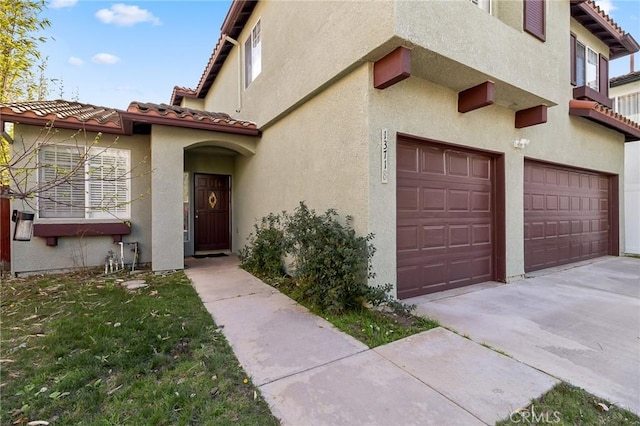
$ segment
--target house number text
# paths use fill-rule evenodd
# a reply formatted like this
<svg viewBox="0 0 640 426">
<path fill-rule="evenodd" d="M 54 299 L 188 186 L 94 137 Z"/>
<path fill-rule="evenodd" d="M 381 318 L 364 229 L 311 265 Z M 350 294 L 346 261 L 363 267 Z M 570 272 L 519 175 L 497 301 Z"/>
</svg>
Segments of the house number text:
<svg viewBox="0 0 640 426">
<path fill-rule="evenodd" d="M 388 183 L 388 133 L 387 129 L 382 129 L 381 132 L 381 182 L 384 184 Z"/>
</svg>

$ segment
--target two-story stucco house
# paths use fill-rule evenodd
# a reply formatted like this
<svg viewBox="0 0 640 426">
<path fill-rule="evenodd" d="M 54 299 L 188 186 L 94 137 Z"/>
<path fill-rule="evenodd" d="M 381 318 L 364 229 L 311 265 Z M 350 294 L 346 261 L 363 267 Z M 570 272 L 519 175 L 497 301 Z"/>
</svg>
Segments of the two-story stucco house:
<svg viewBox="0 0 640 426">
<path fill-rule="evenodd" d="M 242 246 L 257 219 L 271 212 L 294 209 L 301 200 L 319 212 L 331 207 L 351 216 L 359 233 L 375 233 L 375 283 L 394 283 L 400 299 L 490 280 L 508 281 L 529 271 L 619 253 L 624 244 L 622 183 L 625 141 L 640 137 L 640 127 L 613 112 L 608 92 L 608 61 L 638 51 L 638 43 L 590 1 L 499 0 L 421 1 L 389 1 L 375 2 L 332 2 L 234 1 L 222 27 L 219 40 L 195 89 L 175 87 L 169 106 L 132 103 L 129 109 L 83 122 L 93 130 L 122 135 L 118 147 L 129 151 L 132 163 L 147 155 L 153 172 L 131 183 L 130 198 L 149 187 L 151 196 L 134 201 L 125 217 L 131 222 L 131 234 L 114 238 L 140 241 L 143 259 L 155 270 L 181 269 L 184 257 L 205 250 L 236 250 Z M 88 206 L 77 219 L 54 216 L 40 208 L 33 241 L 12 244 L 13 272 L 66 267 L 74 237 L 63 234 L 63 223 L 80 223 L 89 228 L 99 222 Z M 64 104 L 3 105 L 1 120 L 20 123 L 15 132 L 25 133 L 57 114 L 56 125 L 76 129 L 84 111 Z M 107 235 L 85 237 L 86 259 L 99 264 L 113 243 Z M 228 112 L 239 121 L 210 112 Z"/>
<path fill-rule="evenodd" d="M 625 144 L 625 247 L 625 253 L 640 254 L 640 139 Z M 627 74 L 612 78 L 610 82 L 610 95 L 613 100 L 615 111 L 636 123 L 640 123 L 640 71 L 635 71 L 632 62 L 631 71 Z"/>
</svg>

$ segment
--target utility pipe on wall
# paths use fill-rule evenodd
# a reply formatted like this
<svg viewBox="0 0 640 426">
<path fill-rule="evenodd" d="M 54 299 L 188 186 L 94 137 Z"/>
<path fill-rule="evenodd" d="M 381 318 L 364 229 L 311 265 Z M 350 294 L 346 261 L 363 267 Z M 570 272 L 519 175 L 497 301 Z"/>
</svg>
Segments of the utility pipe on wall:
<svg viewBox="0 0 640 426">
<path fill-rule="evenodd" d="M 238 72 L 238 88 L 237 92 L 238 100 L 238 107 L 236 110 L 237 113 L 240 113 L 242 108 L 242 56 L 241 47 L 240 43 L 236 40 L 224 34 L 224 39 L 232 44 L 238 48 L 238 58 L 237 62 Z"/>
</svg>

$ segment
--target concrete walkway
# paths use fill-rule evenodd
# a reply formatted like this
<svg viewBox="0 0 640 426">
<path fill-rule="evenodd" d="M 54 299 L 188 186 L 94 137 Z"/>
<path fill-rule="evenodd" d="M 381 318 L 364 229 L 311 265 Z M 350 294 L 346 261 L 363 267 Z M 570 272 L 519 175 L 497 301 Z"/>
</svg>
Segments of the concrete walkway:
<svg viewBox="0 0 640 426">
<path fill-rule="evenodd" d="M 237 258 L 231 256 L 211 259 L 188 259 L 186 274 L 193 282 L 204 304 L 224 333 L 241 364 L 261 391 L 275 415 L 286 425 L 406 425 L 457 424 L 472 425 L 493 424 L 551 388 L 558 381 L 546 374 L 442 328 L 438 328 L 373 349 L 336 329 L 329 323 L 239 268 Z"/>
<path fill-rule="evenodd" d="M 508 284 L 488 283 L 447 292 L 413 298 L 405 302 L 418 304 L 418 313 L 438 319 L 442 323 L 478 342 L 484 342 L 507 353 L 523 363 L 548 373 L 636 413 L 640 413 L 640 260 L 621 257 L 605 257 L 593 261 L 533 273 L 530 278 Z"/>
</svg>

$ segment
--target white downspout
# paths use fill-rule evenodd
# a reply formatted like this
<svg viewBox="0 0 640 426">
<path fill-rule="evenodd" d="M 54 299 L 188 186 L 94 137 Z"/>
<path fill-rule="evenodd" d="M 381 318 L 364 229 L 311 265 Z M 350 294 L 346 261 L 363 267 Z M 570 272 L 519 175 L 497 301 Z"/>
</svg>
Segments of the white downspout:
<svg viewBox="0 0 640 426">
<path fill-rule="evenodd" d="M 229 42 L 238 48 L 238 61 L 237 59 L 238 65 L 238 89 L 237 93 L 238 99 L 238 107 L 236 110 L 237 113 L 240 113 L 242 108 L 242 53 L 240 43 L 227 35 L 224 35 L 225 40 Z"/>
</svg>

